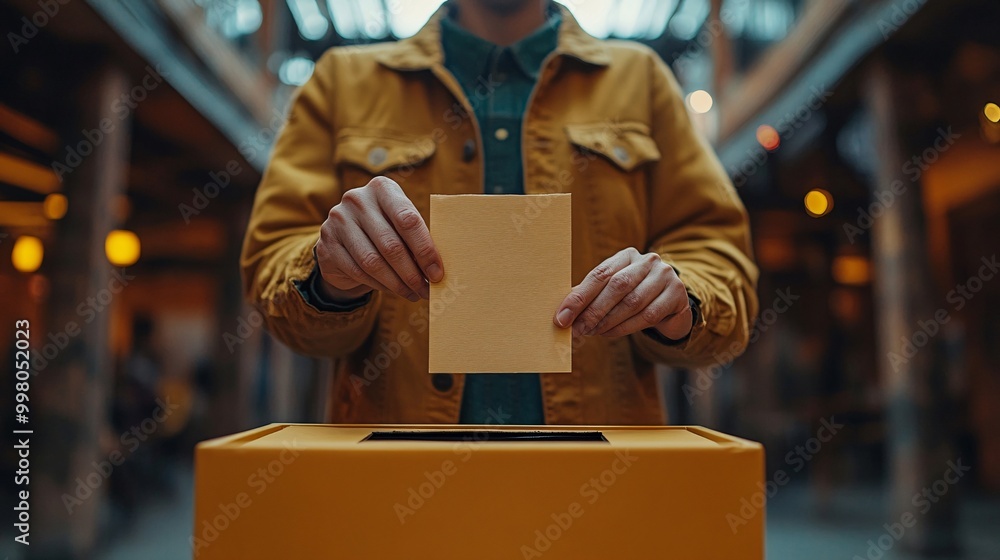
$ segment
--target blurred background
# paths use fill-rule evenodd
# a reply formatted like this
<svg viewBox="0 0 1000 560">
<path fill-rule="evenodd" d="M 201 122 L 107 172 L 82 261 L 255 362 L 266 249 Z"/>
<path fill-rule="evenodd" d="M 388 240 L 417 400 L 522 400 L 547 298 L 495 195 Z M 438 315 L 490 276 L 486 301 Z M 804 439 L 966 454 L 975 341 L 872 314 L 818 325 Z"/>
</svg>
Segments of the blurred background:
<svg viewBox="0 0 1000 560">
<path fill-rule="evenodd" d="M 675 69 L 694 122 L 712 142 L 750 212 L 760 275 L 761 315 L 745 356 L 700 370 L 660 372 L 670 422 L 701 424 L 765 443 L 768 457 L 768 559 L 896 559 L 925 557 L 1000 559 L 1000 282 L 997 260 L 1000 223 L 1000 2 L 987 0 L 564 0 L 586 30 L 597 36 L 634 39 L 651 46 Z M 330 364 L 296 355 L 262 331 L 260 317 L 242 303 L 237 258 L 254 191 L 294 89 L 310 77 L 314 61 L 331 46 L 396 40 L 416 33 L 441 0 L 1 0 L 0 70 L 0 335 L 5 365 L 14 361 L 14 318 L 31 320 L 33 351 L 32 547 L 13 544 L 12 517 L 1 524 L 0 558 L 190 558 L 193 446 L 197 441 L 274 421 L 322 422 Z M 3 504 L 13 503 L 15 452 L 7 444 L 0 451 Z M 6 375 L 0 409 L 14 410 Z M 5 434 L 15 427 L 12 413 L 0 419 Z"/>
</svg>

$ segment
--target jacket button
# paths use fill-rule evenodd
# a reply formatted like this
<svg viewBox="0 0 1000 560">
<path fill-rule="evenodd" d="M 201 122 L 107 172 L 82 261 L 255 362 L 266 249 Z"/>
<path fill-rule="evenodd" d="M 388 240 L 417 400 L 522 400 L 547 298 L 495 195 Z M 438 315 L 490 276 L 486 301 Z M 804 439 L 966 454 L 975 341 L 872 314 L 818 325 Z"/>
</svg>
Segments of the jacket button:
<svg viewBox="0 0 1000 560">
<path fill-rule="evenodd" d="M 475 141 L 472 139 L 467 139 L 463 146 L 463 152 L 462 157 L 464 162 L 468 162 L 472 160 L 475 156 L 476 148 Z"/>
<path fill-rule="evenodd" d="M 432 374 L 432 384 L 434 388 L 441 392 L 447 392 L 453 387 L 454 381 L 453 376 L 449 374 Z"/>
<path fill-rule="evenodd" d="M 617 159 L 623 163 L 629 163 L 630 157 L 628 151 L 623 147 L 617 144 L 613 149 L 614 154 Z"/>
<path fill-rule="evenodd" d="M 377 146 L 370 150 L 367 157 L 369 164 L 376 166 L 380 165 L 386 161 L 388 153 L 385 147 Z"/>
</svg>

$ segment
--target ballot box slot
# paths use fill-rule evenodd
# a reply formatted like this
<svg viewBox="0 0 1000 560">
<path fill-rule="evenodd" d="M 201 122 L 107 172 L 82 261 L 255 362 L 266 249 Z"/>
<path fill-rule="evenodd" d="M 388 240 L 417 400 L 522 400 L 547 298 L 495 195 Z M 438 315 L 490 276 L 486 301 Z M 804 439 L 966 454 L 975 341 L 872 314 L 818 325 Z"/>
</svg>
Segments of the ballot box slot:
<svg viewBox="0 0 1000 560">
<path fill-rule="evenodd" d="M 361 441 L 419 441 L 452 442 L 472 441 L 479 442 L 491 441 L 496 442 L 586 442 L 609 443 L 601 431 L 526 431 L 492 430 L 395 430 L 391 431 L 374 431 Z"/>
</svg>

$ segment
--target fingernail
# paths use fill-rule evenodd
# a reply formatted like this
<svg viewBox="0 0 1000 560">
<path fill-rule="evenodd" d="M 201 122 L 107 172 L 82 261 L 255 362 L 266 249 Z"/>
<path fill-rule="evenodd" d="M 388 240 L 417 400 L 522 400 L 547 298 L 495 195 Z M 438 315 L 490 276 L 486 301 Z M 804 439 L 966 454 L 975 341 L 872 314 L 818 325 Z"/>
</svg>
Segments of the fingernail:
<svg viewBox="0 0 1000 560">
<path fill-rule="evenodd" d="M 408 300 L 412 302 L 418 302 L 420 299 L 419 295 L 415 293 L 410 293 L 407 297 Z"/>
<path fill-rule="evenodd" d="M 561 327 L 565 328 L 569 324 L 569 320 L 571 315 L 571 310 L 568 308 L 564 308 L 557 314 L 556 319 L 557 324 Z"/>
<path fill-rule="evenodd" d="M 443 272 L 441 268 L 438 264 L 434 263 L 427 267 L 428 279 L 432 282 L 436 282 L 440 281 L 443 277 Z"/>
</svg>

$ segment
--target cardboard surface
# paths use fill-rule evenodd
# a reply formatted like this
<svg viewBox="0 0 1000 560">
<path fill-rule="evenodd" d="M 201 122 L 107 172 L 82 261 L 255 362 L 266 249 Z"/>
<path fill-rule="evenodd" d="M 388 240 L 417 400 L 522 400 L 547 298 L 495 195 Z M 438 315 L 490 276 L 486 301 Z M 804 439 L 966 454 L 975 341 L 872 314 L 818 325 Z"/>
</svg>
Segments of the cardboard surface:
<svg viewBox="0 0 1000 560">
<path fill-rule="evenodd" d="M 764 452 L 761 445 L 695 426 L 306 425 L 276 424 L 199 444 L 196 450 L 194 552 L 196 560 L 331 559 L 497 560 L 531 558 L 550 560 L 660 559 L 697 560 L 764 560 Z M 606 440 L 573 442 L 503 441 L 495 433 L 584 432 L 599 431 Z M 367 438 L 374 432 L 436 432 L 455 431 L 456 441 L 374 441 Z"/>
<path fill-rule="evenodd" d="M 295 442 L 297 448 L 307 449 L 350 450 L 363 442 L 369 449 L 387 445 L 397 449 L 450 451 L 454 449 L 454 443 L 447 441 L 439 443 L 428 441 L 400 441 L 391 443 L 366 441 L 373 431 L 387 429 L 408 432 L 431 431 L 452 431 L 457 435 L 473 433 L 472 428 L 443 425 L 438 426 L 404 425 L 397 426 L 359 425 L 346 426 L 315 424 L 290 424 L 286 425 L 274 425 L 271 430 L 259 432 L 252 436 L 227 444 L 233 447 L 280 450 Z M 677 426 L 637 427 L 617 427 L 610 429 L 603 427 L 575 426 L 572 431 L 595 431 L 603 433 L 608 442 L 614 445 L 635 449 L 647 447 L 679 449 L 714 449 L 730 440 L 710 437 L 714 434 L 697 427 Z M 490 437 L 472 439 L 479 446 L 498 446 L 507 451 L 514 449 L 524 451 L 538 450 L 538 442 L 523 442 L 491 441 Z M 555 426 L 490 426 L 488 430 L 510 432 L 560 432 L 562 428 Z M 588 449 L 593 447 L 592 442 L 559 443 L 555 448 L 563 450 L 574 447 L 578 449 Z M 554 447 L 542 445 L 550 450 Z"/>
<path fill-rule="evenodd" d="M 444 262 L 445 278 L 430 287 L 429 373 L 471 373 L 570 372 L 572 368 L 572 330 L 556 328 L 552 320 L 558 306 L 571 289 L 571 200 L 569 194 L 545 194 L 541 195 L 432 195 L 430 203 L 430 232 Z"/>
</svg>

